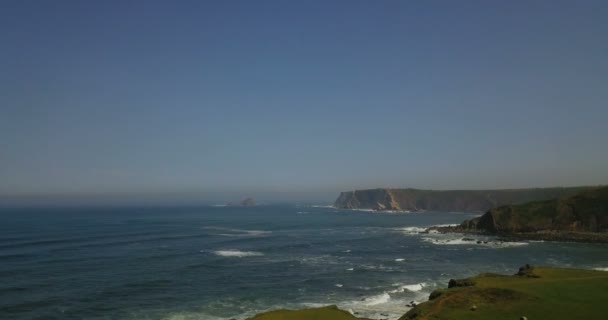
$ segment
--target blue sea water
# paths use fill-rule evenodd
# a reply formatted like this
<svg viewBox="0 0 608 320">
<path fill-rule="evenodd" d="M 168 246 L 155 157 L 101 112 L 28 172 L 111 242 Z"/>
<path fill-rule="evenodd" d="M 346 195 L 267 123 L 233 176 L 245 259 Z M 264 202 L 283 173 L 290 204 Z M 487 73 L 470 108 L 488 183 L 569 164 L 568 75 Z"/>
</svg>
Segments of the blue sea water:
<svg viewBox="0 0 608 320">
<path fill-rule="evenodd" d="M 446 286 L 448 279 L 470 276 L 482 272 L 514 273 L 522 264 L 591 268 L 608 268 L 608 245 L 536 242 L 503 243 L 496 239 L 475 237 L 472 241 L 461 235 L 426 234 L 419 232 L 430 225 L 458 223 L 474 215 L 465 213 L 372 213 L 313 206 L 271 205 L 252 207 L 126 208 L 92 208 L 0 209 L 0 319 L 235 319 L 243 319 L 262 311 L 278 308 L 296 308 L 334 304 L 362 316 L 396 319 L 408 310 L 407 302 L 425 300 L 432 290 Z"/>
</svg>

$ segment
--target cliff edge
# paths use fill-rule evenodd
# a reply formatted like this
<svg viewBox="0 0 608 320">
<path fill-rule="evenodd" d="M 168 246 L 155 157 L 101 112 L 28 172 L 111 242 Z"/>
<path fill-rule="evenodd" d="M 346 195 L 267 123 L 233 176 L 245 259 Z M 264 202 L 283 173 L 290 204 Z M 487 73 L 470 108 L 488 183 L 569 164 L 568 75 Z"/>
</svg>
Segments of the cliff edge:
<svg viewBox="0 0 608 320">
<path fill-rule="evenodd" d="M 552 200 L 536 201 L 518 205 L 509 205 L 501 206 L 491 209 L 482 216 L 474 219 L 466 220 L 458 226 L 454 227 L 440 228 L 440 231 L 457 232 L 477 232 L 532 239 L 602 242 L 608 242 L 608 187 L 599 187 L 583 191 L 575 195 Z"/>
<path fill-rule="evenodd" d="M 554 199 L 573 195 L 593 187 L 570 187 L 568 188 L 544 188 L 522 189 L 488 190 L 447 190 L 443 191 L 414 189 L 410 188 L 402 189 L 383 188 L 342 192 L 333 205 L 338 208 L 351 209 L 391 210 L 406 211 L 433 211 L 484 212 L 492 208 L 503 205 L 518 204 L 535 201 Z"/>
</svg>

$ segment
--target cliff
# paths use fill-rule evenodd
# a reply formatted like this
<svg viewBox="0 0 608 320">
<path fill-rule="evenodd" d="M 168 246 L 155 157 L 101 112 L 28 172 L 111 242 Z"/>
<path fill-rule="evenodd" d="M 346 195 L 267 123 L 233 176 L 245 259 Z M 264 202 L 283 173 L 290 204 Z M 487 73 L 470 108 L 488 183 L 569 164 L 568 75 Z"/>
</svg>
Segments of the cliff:
<svg viewBox="0 0 608 320">
<path fill-rule="evenodd" d="M 581 240 L 587 237 L 598 238 L 608 238 L 608 187 L 599 187 L 583 191 L 575 195 L 553 200 L 538 201 L 517 205 L 507 205 L 493 208 L 480 217 L 465 221 L 459 226 L 452 228 L 448 228 L 442 231 L 471 232 L 483 232 L 493 234 L 519 236 L 529 238 L 560 238 L 569 237 L 573 240 Z"/>
<path fill-rule="evenodd" d="M 493 207 L 510 204 L 519 204 L 534 201 L 554 199 L 566 196 L 570 196 L 591 188 L 589 187 L 573 187 L 569 188 L 546 188 L 491 190 L 448 190 L 444 191 L 413 189 L 393 189 L 385 188 L 342 192 L 333 205 L 338 208 L 353 209 L 419 211 L 447 211 L 470 212 L 484 212 Z"/>
</svg>

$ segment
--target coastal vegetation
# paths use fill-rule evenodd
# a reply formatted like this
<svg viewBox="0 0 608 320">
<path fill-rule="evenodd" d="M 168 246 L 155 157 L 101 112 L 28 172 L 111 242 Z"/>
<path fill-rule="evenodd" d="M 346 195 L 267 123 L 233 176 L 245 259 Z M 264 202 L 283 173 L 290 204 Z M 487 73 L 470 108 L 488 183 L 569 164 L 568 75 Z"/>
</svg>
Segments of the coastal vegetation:
<svg viewBox="0 0 608 320">
<path fill-rule="evenodd" d="M 405 314 L 400 320 L 453 319 L 507 320 L 526 319 L 604 319 L 608 313 L 608 306 L 605 301 L 608 290 L 608 272 L 591 270 L 552 268 L 525 266 L 515 275 L 483 274 L 467 279 L 450 281 L 451 288 L 437 290 L 431 293 L 429 301 L 419 304 Z"/>
<path fill-rule="evenodd" d="M 340 309 L 334 305 L 330 306 L 298 310 L 279 310 L 271 311 L 259 314 L 247 320 L 330 320 L 368 320 L 363 318 L 358 318 L 346 311 Z"/>
<path fill-rule="evenodd" d="M 501 320 L 536 319 L 569 320 L 573 319 L 604 319 L 608 311 L 608 305 L 605 300 L 608 289 L 608 272 L 591 270 L 542 267 L 536 267 L 525 265 L 515 275 L 483 274 L 467 279 L 450 280 L 446 289 L 439 289 L 432 292 L 428 301 L 415 306 L 402 316 L 399 320 L 462 319 Z M 334 306 L 297 310 L 276 310 L 259 314 L 248 320 L 319 320 L 323 319 L 350 320 L 362 319 Z"/>
</svg>

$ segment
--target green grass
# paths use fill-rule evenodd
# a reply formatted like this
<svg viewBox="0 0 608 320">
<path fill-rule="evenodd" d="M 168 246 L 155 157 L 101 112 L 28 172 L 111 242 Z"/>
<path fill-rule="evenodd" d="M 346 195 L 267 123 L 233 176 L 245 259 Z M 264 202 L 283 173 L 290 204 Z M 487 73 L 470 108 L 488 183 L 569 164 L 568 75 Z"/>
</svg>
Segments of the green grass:
<svg viewBox="0 0 608 320">
<path fill-rule="evenodd" d="M 554 320 L 567 319 L 606 319 L 608 315 L 608 272 L 585 270 L 536 267 L 532 271 L 537 277 L 510 276 L 486 274 L 471 278 L 476 285 L 469 287 L 458 287 L 441 290 L 441 294 L 434 299 L 419 305 L 400 319 L 470 319 L 515 320 L 525 315 L 528 319 L 550 319 Z M 471 310 L 471 306 L 477 306 L 476 310 Z"/>
<path fill-rule="evenodd" d="M 348 312 L 337 308 L 336 306 L 328 306 L 326 307 L 305 309 L 299 310 L 279 310 L 271 311 L 259 314 L 248 320 L 366 320 L 364 319 L 355 317 Z"/>
<path fill-rule="evenodd" d="M 584 319 L 588 320 L 599 319 L 608 319 L 608 272 L 588 270 L 535 267 L 530 270 L 530 276 L 515 276 L 491 274 L 484 274 L 468 279 L 474 282 L 473 286 L 437 290 L 434 294 L 439 295 L 432 300 L 418 305 L 403 316 L 402 320 L 414 319 L 421 320 L 442 319 L 457 320 L 461 319 L 474 320 L 518 320 L 522 316 L 526 316 L 529 320 L 542 319 L 561 320 Z M 297 310 L 277 310 L 259 314 L 248 320 L 362 320 L 335 306 Z M 471 306 L 476 306 L 475 311 L 471 310 Z"/>
</svg>

